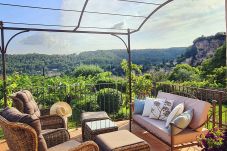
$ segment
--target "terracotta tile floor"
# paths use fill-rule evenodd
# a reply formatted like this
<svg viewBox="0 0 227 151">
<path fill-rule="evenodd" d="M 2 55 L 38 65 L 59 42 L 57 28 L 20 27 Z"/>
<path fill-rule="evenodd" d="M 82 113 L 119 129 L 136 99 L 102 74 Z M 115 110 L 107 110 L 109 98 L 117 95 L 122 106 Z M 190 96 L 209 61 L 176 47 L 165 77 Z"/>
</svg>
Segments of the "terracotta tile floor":
<svg viewBox="0 0 227 151">
<path fill-rule="evenodd" d="M 132 132 L 139 137 L 145 140 L 150 144 L 151 150 L 152 151 L 165 151 L 169 150 L 168 146 L 163 143 L 147 132 L 145 131 L 137 125 L 136 124 L 132 124 Z M 70 135 L 72 139 L 76 139 L 77 141 L 82 142 L 81 135 L 81 128 L 77 128 L 79 129 L 72 129 L 68 131 L 70 131 Z M 128 121 L 118 121 L 120 122 L 116 122 L 120 130 L 123 129 L 128 129 Z M 4 141 L 0 141 L 0 150 L 3 151 L 7 151 L 8 149 L 6 142 L 3 140 Z M 202 149 L 195 146 L 193 146 L 193 147 L 181 149 L 181 151 L 199 151 Z"/>
</svg>

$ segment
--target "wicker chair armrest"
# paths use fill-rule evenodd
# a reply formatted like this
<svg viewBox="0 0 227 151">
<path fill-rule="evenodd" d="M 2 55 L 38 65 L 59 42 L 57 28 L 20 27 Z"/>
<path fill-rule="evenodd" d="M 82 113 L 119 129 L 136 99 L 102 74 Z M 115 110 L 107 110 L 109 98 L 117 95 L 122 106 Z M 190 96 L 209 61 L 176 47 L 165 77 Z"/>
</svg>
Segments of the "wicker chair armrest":
<svg viewBox="0 0 227 151">
<path fill-rule="evenodd" d="M 48 108 L 46 109 L 40 109 L 41 116 L 50 115 L 50 109 Z"/>
<path fill-rule="evenodd" d="M 41 116 L 40 119 L 42 130 L 49 129 L 65 128 L 66 128 L 66 124 L 64 119 L 60 116 L 56 115 L 44 115 L 46 116 Z"/>
<path fill-rule="evenodd" d="M 69 140 L 70 138 L 70 136 L 69 132 L 65 129 L 63 128 L 59 128 L 61 129 L 57 129 L 53 131 L 48 132 L 43 134 L 43 136 L 47 144 L 48 149 L 49 148 L 65 142 Z"/>
<path fill-rule="evenodd" d="M 99 151 L 99 147 L 98 146 L 95 142 L 91 141 L 87 141 L 74 148 L 69 150 L 70 151 Z"/>
</svg>

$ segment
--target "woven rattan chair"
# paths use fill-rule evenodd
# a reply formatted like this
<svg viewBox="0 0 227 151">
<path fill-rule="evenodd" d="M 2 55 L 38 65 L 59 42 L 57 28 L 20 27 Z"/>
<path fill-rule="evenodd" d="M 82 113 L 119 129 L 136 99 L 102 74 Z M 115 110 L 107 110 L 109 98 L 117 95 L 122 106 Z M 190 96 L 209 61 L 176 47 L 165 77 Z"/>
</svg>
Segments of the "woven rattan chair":
<svg viewBox="0 0 227 151">
<path fill-rule="evenodd" d="M 66 128 L 66 124 L 64 120 L 61 116 L 55 115 L 49 115 L 49 110 L 40 110 L 32 95 L 30 91 L 26 90 L 21 90 L 23 91 L 16 92 L 15 95 L 14 95 L 10 97 L 13 101 L 13 106 L 19 110 L 20 112 L 28 114 L 36 114 L 40 119 L 42 130 L 50 129 L 65 128 Z M 25 94 L 27 95 L 24 95 Z"/>
<path fill-rule="evenodd" d="M 1 116 L 0 117 L 0 126 L 2 127 L 6 141 L 10 150 L 13 151 L 38 151 L 38 139 L 36 131 L 30 126 L 26 124 L 22 123 L 12 122 L 7 121 L 6 119 Z M 64 151 L 99 151 L 98 145 L 91 141 L 85 142 L 81 144 L 80 143 L 73 140 L 69 140 L 69 134 L 65 133 L 67 140 L 66 142 L 61 142 L 62 144 L 48 148 L 48 151 L 59 151 L 57 150 Z M 67 145 L 71 143 L 71 146 Z"/>
</svg>

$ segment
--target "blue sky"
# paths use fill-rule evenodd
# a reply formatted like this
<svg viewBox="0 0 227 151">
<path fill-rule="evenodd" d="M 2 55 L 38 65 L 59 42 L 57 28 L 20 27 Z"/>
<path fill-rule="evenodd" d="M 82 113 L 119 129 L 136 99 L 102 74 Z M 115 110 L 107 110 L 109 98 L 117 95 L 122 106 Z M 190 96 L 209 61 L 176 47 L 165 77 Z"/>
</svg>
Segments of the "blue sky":
<svg viewBox="0 0 227 151">
<path fill-rule="evenodd" d="M 132 35 L 131 44 L 132 49 L 161 48 L 187 46 L 191 45 L 194 39 L 202 35 L 206 36 L 225 31 L 225 21 L 224 0 L 175 0 L 164 7 L 151 17 L 139 32 Z M 124 49 L 122 42 L 114 37 L 107 35 L 79 34 L 56 33 L 38 32 L 30 32 L 19 36 L 9 45 L 8 53 L 13 54 L 35 53 L 56 54 L 65 54 L 78 53 L 84 51 L 89 51 L 101 49 L 103 50 L 110 49 Z M 0 20 L 4 21 L 15 22 L 40 23 L 45 24 L 72 25 L 76 25 L 79 17 L 79 13 L 43 10 L 20 8 L 5 6 L 0 6 Z M 86 10 L 89 11 L 98 11 L 116 13 L 120 13 L 136 15 L 148 15 L 155 7 L 151 5 L 135 4 L 131 4 L 114 0 L 89 0 Z M 83 26 L 112 27 L 117 24 L 121 24 L 123 28 L 136 28 L 142 20 L 138 18 L 124 17 L 114 16 L 85 14 L 81 24 Z M 0 3 L 5 3 L 26 5 L 46 7 L 70 9 L 77 10 L 81 10 L 84 2 L 84 0 L 38 0 L 0 0 Z M 160 3 L 166 0 L 141 0 L 139 1 L 154 2 Z M 10 31 L 5 31 L 6 39 L 14 33 Z"/>
</svg>

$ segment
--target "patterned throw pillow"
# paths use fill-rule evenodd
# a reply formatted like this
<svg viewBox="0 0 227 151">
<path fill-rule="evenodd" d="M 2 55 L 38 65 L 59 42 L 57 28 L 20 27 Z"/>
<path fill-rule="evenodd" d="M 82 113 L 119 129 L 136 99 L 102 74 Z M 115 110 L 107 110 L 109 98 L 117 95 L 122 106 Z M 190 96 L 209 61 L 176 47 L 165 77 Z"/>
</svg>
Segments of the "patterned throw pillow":
<svg viewBox="0 0 227 151">
<path fill-rule="evenodd" d="M 158 119 L 163 120 L 167 120 L 168 117 L 172 110 L 172 108 L 174 100 L 165 100 L 163 107 L 160 114 L 160 118 Z"/>
<path fill-rule="evenodd" d="M 152 109 L 151 107 L 151 112 L 149 118 L 157 119 L 162 120 L 166 120 L 171 111 L 173 104 L 173 100 L 159 99 L 155 99 L 153 102 Z"/>
</svg>

